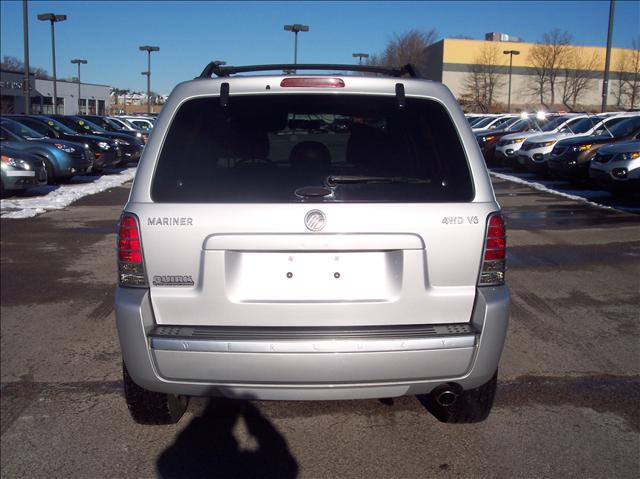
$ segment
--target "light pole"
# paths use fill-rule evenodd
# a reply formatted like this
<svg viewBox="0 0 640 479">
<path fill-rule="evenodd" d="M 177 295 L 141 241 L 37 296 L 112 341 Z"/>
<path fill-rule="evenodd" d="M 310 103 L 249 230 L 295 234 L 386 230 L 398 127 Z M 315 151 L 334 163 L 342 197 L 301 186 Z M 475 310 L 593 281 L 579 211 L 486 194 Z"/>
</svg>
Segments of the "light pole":
<svg viewBox="0 0 640 479">
<path fill-rule="evenodd" d="M 509 113 L 511 110 L 511 104 L 510 106 L 511 98 L 511 91 L 512 69 L 512 60 L 514 55 L 519 55 L 521 51 L 514 50 L 510 50 L 508 51 L 503 51 L 503 54 L 508 55 L 510 55 L 509 66 L 509 70 L 508 93 L 508 105 L 507 109 Z"/>
<path fill-rule="evenodd" d="M 283 30 L 292 32 L 295 34 L 294 49 L 294 65 L 297 64 L 297 56 L 298 34 L 300 32 L 309 32 L 309 26 L 300 24 L 294 24 L 292 25 L 285 25 Z"/>
<path fill-rule="evenodd" d="M 54 23 L 64 21 L 67 19 L 67 15 L 61 15 L 50 13 L 46 13 L 44 14 L 38 14 L 36 19 L 43 21 L 50 21 L 51 25 L 52 51 L 53 75 L 53 110 L 54 114 L 58 114 L 57 107 L 57 80 L 56 71 L 55 48 L 55 42 Z"/>
<path fill-rule="evenodd" d="M 28 13 L 27 0 L 23 0 L 23 26 L 24 48 L 24 82 L 23 86 L 24 90 L 24 98 L 25 112 L 27 115 L 31 114 L 31 110 L 29 72 L 30 71 L 29 56 L 28 29 Z"/>
<path fill-rule="evenodd" d="M 77 64 L 78 68 L 78 114 L 82 114 L 81 109 L 81 88 L 80 69 L 80 65 L 83 64 L 88 64 L 87 60 L 83 59 L 72 59 L 71 62 L 73 64 Z"/>
<path fill-rule="evenodd" d="M 146 72 L 142 72 L 142 74 L 147 76 L 147 110 L 149 114 L 151 113 L 150 92 L 151 91 L 150 86 L 151 71 L 150 60 L 151 52 L 158 51 L 160 50 L 159 47 L 155 46 L 144 45 L 139 47 L 139 51 L 147 51 L 148 55 L 148 68 Z"/>
<path fill-rule="evenodd" d="M 609 19 L 608 31 L 607 36 L 607 43 L 605 59 L 605 66 L 603 82 L 602 97 L 601 112 L 605 112 L 607 105 L 608 86 L 610 65 L 611 45 L 612 40 L 613 24 L 615 4 L 615 0 L 610 0 Z"/>
<path fill-rule="evenodd" d="M 359 65 L 363 64 L 362 63 L 362 58 L 369 58 L 369 54 L 367 53 L 354 53 L 353 52 L 352 57 L 357 58 L 359 58 Z"/>
</svg>

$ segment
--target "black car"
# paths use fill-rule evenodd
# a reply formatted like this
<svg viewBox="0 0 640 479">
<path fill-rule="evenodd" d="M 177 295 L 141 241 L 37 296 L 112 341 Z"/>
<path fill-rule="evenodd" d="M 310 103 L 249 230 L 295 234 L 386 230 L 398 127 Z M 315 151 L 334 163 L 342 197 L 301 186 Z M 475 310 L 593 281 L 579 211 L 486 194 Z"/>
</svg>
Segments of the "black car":
<svg viewBox="0 0 640 479">
<path fill-rule="evenodd" d="M 590 160 L 595 156 L 598 149 L 608 144 L 631 140 L 640 138 L 640 116 L 633 116 L 618 123 L 611 127 L 603 134 L 595 136 L 583 136 L 568 138 L 557 142 L 548 158 L 547 165 L 552 175 L 575 181 L 589 181 L 589 172 Z"/>
<path fill-rule="evenodd" d="M 90 121 L 77 116 L 51 115 L 51 118 L 55 119 L 77 132 L 83 134 L 92 134 L 117 140 L 123 157 L 123 161 L 137 161 L 140 157 L 145 144 L 138 139 L 122 133 L 109 132 Z"/>
<path fill-rule="evenodd" d="M 149 135 L 149 131 L 144 131 L 137 129 L 126 129 L 119 123 L 105 116 L 93 115 L 78 115 L 78 117 L 85 119 L 101 127 L 107 131 L 126 134 L 141 141 L 146 144 Z"/>
<path fill-rule="evenodd" d="M 99 136 L 80 134 L 54 119 L 43 115 L 8 115 L 8 117 L 42 134 L 49 138 L 67 140 L 82 144 L 89 150 L 90 154 L 93 158 L 93 171 L 100 171 L 106 168 L 117 166 L 121 160 L 121 154 L 118 144 L 112 139 Z"/>
</svg>

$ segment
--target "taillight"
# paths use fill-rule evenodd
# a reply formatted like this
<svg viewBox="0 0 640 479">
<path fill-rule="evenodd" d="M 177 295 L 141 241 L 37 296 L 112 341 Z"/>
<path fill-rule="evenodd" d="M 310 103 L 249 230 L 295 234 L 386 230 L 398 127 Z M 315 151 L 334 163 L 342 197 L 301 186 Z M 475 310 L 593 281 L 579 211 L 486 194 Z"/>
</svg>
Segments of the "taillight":
<svg viewBox="0 0 640 479">
<path fill-rule="evenodd" d="M 291 78 L 284 78 L 279 85 L 282 87 L 300 87 L 323 88 L 342 88 L 346 86 L 342 79 L 338 78 L 310 77 L 293 77 Z"/>
<path fill-rule="evenodd" d="M 128 213 L 123 213 L 120 220 L 118 238 L 118 248 L 117 246 L 118 260 L 119 285 L 127 287 L 148 287 L 144 267 L 144 261 L 139 227 L 137 219 L 135 215 Z"/>
<path fill-rule="evenodd" d="M 485 243 L 483 253 L 483 260 L 478 286 L 503 285 L 505 281 L 506 238 L 506 230 L 503 217 L 501 213 L 494 213 L 488 216 Z"/>
</svg>

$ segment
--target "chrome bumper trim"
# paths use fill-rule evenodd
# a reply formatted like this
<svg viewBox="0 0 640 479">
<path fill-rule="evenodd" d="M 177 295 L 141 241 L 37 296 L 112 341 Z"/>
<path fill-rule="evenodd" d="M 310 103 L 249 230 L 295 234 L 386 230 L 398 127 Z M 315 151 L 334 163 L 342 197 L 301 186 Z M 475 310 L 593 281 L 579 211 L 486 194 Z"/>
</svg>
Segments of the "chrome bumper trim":
<svg viewBox="0 0 640 479">
<path fill-rule="evenodd" d="M 383 352 L 452 349 L 473 347 L 476 343 L 476 335 L 458 335 L 411 339 L 363 340 L 327 340 L 305 341 L 252 341 L 248 340 L 236 341 L 208 339 L 150 337 L 151 348 L 155 350 L 178 351 L 249 353 L 333 353 Z"/>
</svg>

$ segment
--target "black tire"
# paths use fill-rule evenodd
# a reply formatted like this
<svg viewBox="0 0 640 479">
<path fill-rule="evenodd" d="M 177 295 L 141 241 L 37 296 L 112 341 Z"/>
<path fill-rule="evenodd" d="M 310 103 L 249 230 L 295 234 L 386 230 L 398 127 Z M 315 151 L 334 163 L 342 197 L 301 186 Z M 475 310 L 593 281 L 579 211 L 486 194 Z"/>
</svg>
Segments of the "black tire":
<svg viewBox="0 0 640 479">
<path fill-rule="evenodd" d="M 130 414 L 136 423 L 146 425 L 159 425 L 174 424 L 178 422 L 183 415 L 188 405 L 188 396 L 160 393 L 147 390 L 137 385 L 133 380 L 129 374 L 123 361 L 123 371 L 124 393 L 125 398 Z"/>
<path fill-rule="evenodd" d="M 5 190 L 4 184 L 0 179 L 0 198 L 5 198 L 10 196 L 7 190 Z"/>
<path fill-rule="evenodd" d="M 50 161 L 46 158 L 42 157 L 47 175 L 47 184 L 50 185 L 57 184 L 58 180 L 55 175 L 53 166 Z"/>
<path fill-rule="evenodd" d="M 440 421 L 446 423 L 475 423 L 484 421 L 488 417 L 493 405 L 497 383 L 497 370 L 491 379 L 486 383 L 475 389 L 462 391 L 455 403 L 447 407 L 442 406 L 438 404 L 432 394 L 426 395 L 420 399 L 429 411 Z"/>
</svg>

